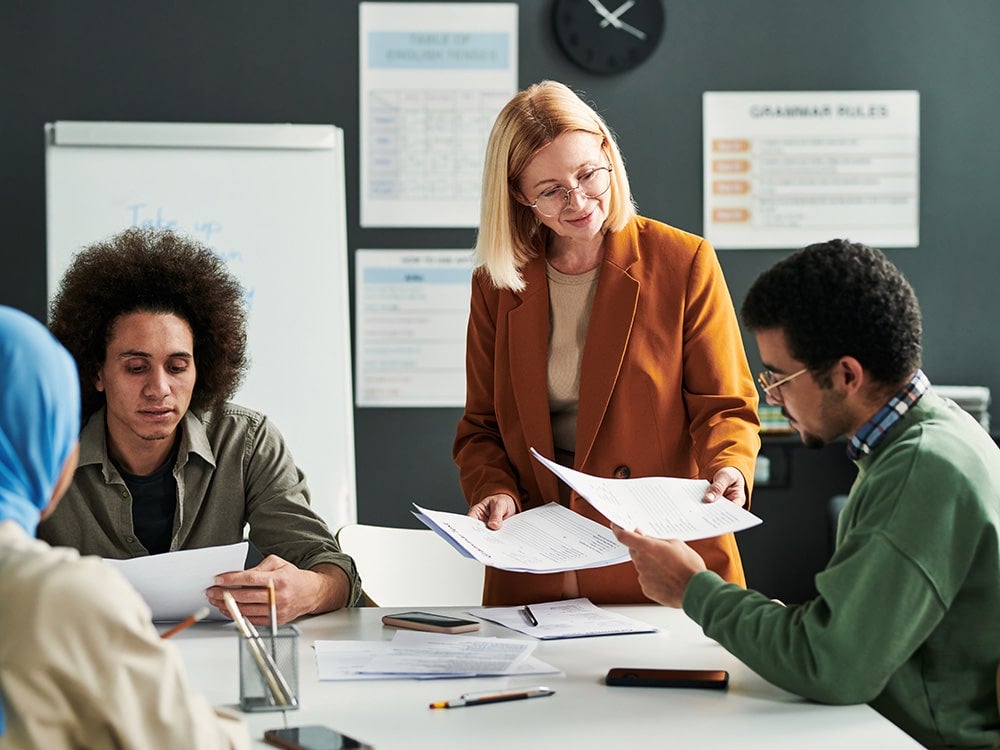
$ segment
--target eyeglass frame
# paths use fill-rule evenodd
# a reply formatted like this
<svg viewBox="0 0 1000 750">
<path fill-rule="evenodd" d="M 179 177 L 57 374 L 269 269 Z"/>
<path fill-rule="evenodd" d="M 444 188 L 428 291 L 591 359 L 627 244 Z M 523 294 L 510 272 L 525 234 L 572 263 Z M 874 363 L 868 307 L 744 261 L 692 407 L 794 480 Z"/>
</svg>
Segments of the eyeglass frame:
<svg viewBox="0 0 1000 750">
<path fill-rule="evenodd" d="M 560 185 L 556 185 L 543 191 L 533 202 L 527 205 L 527 207 L 533 209 L 546 218 L 554 218 L 560 214 L 569 203 L 569 198 L 571 194 L 582 189 L 579 180 L 574 188 L 567 188 Z M 558 188 L 563 191 L 564 195 L 562 208 L 554 214 L 550 215 L 543 212 L 537 205 L 538 201 L 547 193 Z M 608 185 L 604 190 L 597 194 L 593 195 L 583 192 L 580 193 L 587 199 L 596 199 L 601 197 L 610 191 L 612 184 L 611 176 L 614 172 L 613 166 L 609 165 L 603 166 L 595 167 L 587 173 L 591 175 L 600 170 L 606 170 L 608 174 Z"/>
<path fill-rule="evenodd" d="M 771 370 L 765 370 L 757 373 L 757 381 L 765 396 L 769 396 L 772 392 L 791 381 L 805 373 L 809 370 L 808 366 L 775 382 L 770 382 L 774 374 Z"/>
</svg>

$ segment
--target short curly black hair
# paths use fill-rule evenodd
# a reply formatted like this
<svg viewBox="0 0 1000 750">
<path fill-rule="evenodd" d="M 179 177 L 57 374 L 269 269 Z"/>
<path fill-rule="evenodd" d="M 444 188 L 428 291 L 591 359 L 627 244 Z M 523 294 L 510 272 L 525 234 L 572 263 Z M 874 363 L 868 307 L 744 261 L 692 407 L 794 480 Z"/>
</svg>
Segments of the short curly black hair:
<svg viewBox="0 0 1000 750">
<path fill-rule="evenodd" d="M 910 284 L 880 250 L 843 239 L 834 239 L 827 242 L 810 245 L 779 262 L 756 280 L 748 292 L 741 309 L 742 321 L 751 330 L 783 329 L 792 357 L 804 363 L 820 382 L 829 383 L 828 371 L 841 356 L 852 356 L 884 386 L 900 385 L 921 365 L 921 316 L 916 296 Z"/>
<path fill-rule="evenodd" d="M 131 228 L 79 251 L 64 275 L 49 310 L 49 327 L 58 340 L 70 351 L 76 361 L 81 383 L 83 421 L 105 404 L 105 396 L 95 388 L 95 378 L 104 361 L 113 326 L 121 315 L 139 311 L 174 314 L 186 321 L 192 329 L 197 376 L 191 403 L 191 408 L 213 408 L 231 397 L 242 381 L 247 369 L 246 308 L 243 287 L 218 255 L 197 241 L 173 231 Z"/>
</svg>

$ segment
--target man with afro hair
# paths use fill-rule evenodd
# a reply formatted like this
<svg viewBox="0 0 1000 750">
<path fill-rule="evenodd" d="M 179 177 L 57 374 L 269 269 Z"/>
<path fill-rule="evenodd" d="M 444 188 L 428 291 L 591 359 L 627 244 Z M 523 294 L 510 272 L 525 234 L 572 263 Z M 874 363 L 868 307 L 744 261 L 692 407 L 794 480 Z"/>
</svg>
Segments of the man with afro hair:
<svg viewBox="0 0 1000 750">
<path fill-rule="evenodd" d="M 245 615 L 257 625 L 269 621 L 268 581 L 274 583 L 279 623 L 353 604 L 360 596 L 360 582 L 353 560 L 341 552 L 327 525 L 310 507 L 308 486 L 276 427 L 262 414 L 229 402 L 247 370 L 244 289 L 214 252 L 185 236 L 168 231 L 132 228 L 78 252 L 65 274 L 50 309 L 50 330 L 74 356 L 80 375 L 82 414 L 79 467 L 66 497 L 52 517 L 39 527 L 39 536 L 51 544 L 74 547 L 82 553 L 118 559 L 239 542 L 249 523 L 249 539 L 265 558 L 247 571 L 220 571 L 206 598 L 225 614 L 222 592 L 229 589 Z"/>
</svg>

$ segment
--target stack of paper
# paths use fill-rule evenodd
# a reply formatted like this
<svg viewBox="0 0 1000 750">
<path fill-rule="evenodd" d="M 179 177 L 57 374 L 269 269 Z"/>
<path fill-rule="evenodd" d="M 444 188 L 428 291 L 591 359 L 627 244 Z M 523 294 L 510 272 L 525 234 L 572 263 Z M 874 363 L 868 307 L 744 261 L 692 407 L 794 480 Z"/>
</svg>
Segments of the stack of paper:
<svg viewBox="0 0 1000 750">
<path fill-rule="evenodd" d="M 482 676 L 501 676 L 535 674 L 558 674 L 559 670 L 530 655 L 537 644 L 531 641 L 455 635 L 399 630 L 391 641 L 318 641 L 314 643 L 320 680 L 363 680 L 405 678 L 427 679 Z"/>
<path fill-rule="evenodd" d="M 470 609 L 468 613 L 478 618 L 491 621 L 517 631 L 543 640 L 656 632 L 656 628 L 640 621 L 601 609 L 585 598 L 578 598 L 530 605 L 530 611 L 537 625 L 532 625 L 525 617 L 525 607 L 489 607 Z"/>
</svg>

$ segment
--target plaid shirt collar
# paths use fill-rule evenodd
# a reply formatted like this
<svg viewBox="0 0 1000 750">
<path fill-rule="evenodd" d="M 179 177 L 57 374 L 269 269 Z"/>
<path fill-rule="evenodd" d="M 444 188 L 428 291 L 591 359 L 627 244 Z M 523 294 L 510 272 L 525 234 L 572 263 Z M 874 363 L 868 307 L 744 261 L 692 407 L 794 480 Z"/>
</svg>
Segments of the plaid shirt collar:
<svg viewBox="0 0 1000 750">
<path fill-rule="evenodd" d="M 856 461 L 872 452 L 884 438 L 887 433 L 930 388 L 930 382 L 922 370 L 918 369 L 911 380 L 850 438 L 847 448 L 848 457 L 852 460 Z"/>
</svg>

